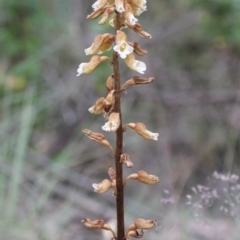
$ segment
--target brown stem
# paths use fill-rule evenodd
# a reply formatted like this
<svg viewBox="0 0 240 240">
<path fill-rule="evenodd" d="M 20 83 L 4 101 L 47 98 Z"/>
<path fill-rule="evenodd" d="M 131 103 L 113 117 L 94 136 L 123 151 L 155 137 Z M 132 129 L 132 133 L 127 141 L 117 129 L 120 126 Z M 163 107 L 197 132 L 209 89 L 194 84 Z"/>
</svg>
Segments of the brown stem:
<svg viewBox="0 0 240 240">
<path fill-rule="evenodd" d="M 117 52 L 113 52 L 113 66 L 115 83 L 115 87 L 114 87 L 116 92 L 115 96 L 115 100 L 114 111 L 118 113 L 119 113 L 120 119 L 120 125 L 117 131 L 116 132 L 116 147 L 115 156 L 116 178 L 116 183 L 117 191 L 116 202 L 117 208 L 116 206 L 117 216 L 117 238 L 118 240 L 122 240 L 123 239 L 125 234 L 123 233 L 125 232 L 124 227 L 124 192 L 122 168 L 122 164 L 120 160 L 121 154 L 122 154 L 123 140 L 122 120 L 121 111 L 121 95 L 120 88 L 121 90 L 120 74 L 119 69 L 118 54 Z M 116 27 L 115 31 L 120 30 L 120 15 L 117 11 L 116 14 Z"/>
</svg>

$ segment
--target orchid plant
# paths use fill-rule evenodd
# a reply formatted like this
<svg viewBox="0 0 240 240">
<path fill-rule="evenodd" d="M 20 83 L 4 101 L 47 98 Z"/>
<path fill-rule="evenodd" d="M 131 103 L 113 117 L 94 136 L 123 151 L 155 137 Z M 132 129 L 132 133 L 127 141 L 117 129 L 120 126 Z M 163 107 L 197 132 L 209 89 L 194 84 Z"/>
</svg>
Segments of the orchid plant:
<svg viewBox="0 0 240 240">
<path fill-rule="evenodd" d="M 95 37 L 93 43 L 85 51 L 85 55 L 93 55 L 89 62 L 81 63 L 77 71 L 77 76 L 92 73 L 103 61 L 110 61 L 113 72 L 106 80 L 106 96 L 98 98 L 94 105 L 89 108 L 89 112 L 93 114 L 103 114 L 107 122 L 102 126 L 102 130 L 116 133 L 116 144 L 114 148 L 102 133 L 93 132 L 87 129 L 82 130 L 86 136 L 104 146 L 109 148 L 115 159 L 115 169 L 109 165 L 108 172 L 110 179 L 105 179 L 99 183 L 93 183 L 94 192 L 101 194 L 113 188 L 113 196 L 116 197 L 117 233 L 101 219 L 93 220 L 86 218 L 82 220 L 85 226 L 91 229 L 103 229 L 112 233 L 112 239 L 120 240 L 134 238 L 140 238 L 144 236 L 144 231 L 152 228 L 157 224 L 157 220 L 139 218 L 125 230 L 124 219 L 124 187 L 127 187 L 128 179 L 137 180 L 142 183 L 150 185 L 158 183 L 159 179 L 157 176 L 149 174 L 145 171 L 141 170 L 136 173 L 130 174 L 124 181 L 123 176 L 123 164 L 130 168 L 133 164 L 128 154 L 123 152 L 123 134 L 128 128 L 132 129 L 140 136 L 148 140 L 158 140 L 159 133 L 150 132 L 143 123 L 130 123 L 123 125 L 122 121 L 121 106 L 121 95 L 125 92 L 126 88 L 135 85 L 151 83 L 154 79 L 153 77 L 147 78 L 143 78 L 139 76 L 134 76 L 128 80 L 121 86 L 119 64 L 119 57 L 123 60 L 130 69 L 143 75 L 146 70 L 146 65 L 143 61 L 136 60 L 135 55 L 142 56 L 146 55 L 147 51 L 142 49 L 137 42 L 129 42 L 126 34 L 122 29 L 128 28 L 144 38 L 151 38 L 151 35 L 143 30 L 136 17 L 147 10 L 146 4 L 147 0 L 97 0 L 92 6 L 94 11 L 86 17 L 94 20 L 101 16 L 100 25 L 108 23 L 115 29 L 114 34 L 108 33 L 100 34 Z M 112 58 L 98 55 L 113 49 Z"/>
</svg>

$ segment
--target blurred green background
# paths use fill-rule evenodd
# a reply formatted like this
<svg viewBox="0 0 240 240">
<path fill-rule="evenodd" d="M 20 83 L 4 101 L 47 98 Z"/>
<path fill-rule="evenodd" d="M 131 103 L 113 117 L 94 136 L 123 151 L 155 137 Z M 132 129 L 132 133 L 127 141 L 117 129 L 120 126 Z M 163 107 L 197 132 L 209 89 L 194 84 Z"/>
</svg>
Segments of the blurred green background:
<svg viewBox="0 0 240 240">
<path fill-rule="evenodd" d="M 154 37 L 150 40 L 142 39 L 133 32 L 127 31 L 129 40 L 139 42 L 143 48 L 149 51 L 148 55 L 139 59 L 147 64 L 146 77 L 155 76 L 153 84 L 129 88 L 122 98 L 123 122 L 144 122 L 150 131 L 161 133 L 158 142 L 144 140 L 129 129 L 124 135 L 124 151 L 130 155 L 134 166 L 131 170 L 124 168 L 124 176 L 142 170 L 159 176 L 161 180 L 160 184 L 149 187 L 133 181 L 125 189 L 126 226 L 138 217 L 159 219 L 159 225 L 156 229 L 146 234 L 145 239 L 169 239 L 188 240 L 201 239 L 214 240 L 239 240 L 240 194 L 240 187 L 237 176 L 225 175 L 230 172 L 239 176 L 240 168 L 240 0 L 159 0 L 147 2 L 148 10 L 138 18 L 144 29 Z M 108 220 L 115 219 L 115 201 L 110 192 L 102 195 L 93 194 L 92 183 L 99 182 L 108 177 L 107 173 L 108 165 L 114 161 L 108 150 L 83 136 L 82 129 L 87 128 L 97 132 L 102 132 L 101 127 L 105 121 L 102 116 L 91 115 L 88 110 L 98 98 L 105 96 L 105 81 L 112 71 L 108 63 L 104 63 L 91 75 L 76 76 L 79 63 L 89 61 L 89 56 L 85 56 L 84 50 L 92 44 L 95 35 L 113 31 L 109 24 L 100 27 L 97 20 L 86 20 L 86 16 L 92 11 L 91 6 L 94 1 L 74 0 L 65 1 L 55 0 L 0 0 L 0 143 L 0 240 L 78 240 L 105 239 L 99 231 L 88 231 L 81 225 L 81 219 L 85 217 L 94 219 L 101 218 Z M 136 75 L 121 63 L 121 74 L 122 82 Z M 105 133 L 106 138 L 114 145 L 114 134 Z"/>
</svg>

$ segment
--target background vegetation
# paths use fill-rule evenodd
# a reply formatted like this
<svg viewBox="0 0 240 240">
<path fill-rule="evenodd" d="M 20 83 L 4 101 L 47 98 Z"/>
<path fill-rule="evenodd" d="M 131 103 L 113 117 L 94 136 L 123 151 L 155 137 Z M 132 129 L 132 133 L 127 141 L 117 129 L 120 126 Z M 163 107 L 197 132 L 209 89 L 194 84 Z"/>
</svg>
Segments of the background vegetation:
<svg viewBox="0 0 240 240">
<path fill-rule="evenodd" d="M 155 143 L 145 141 L 129 130 L 125 134 L 125 150 L 131 157 L 135 168 L 125 170 L 126 175 L 146 167 L 150 173 L 160 176 L 161 182 L 158 186 L 138 188 L 139 182 L 131 182 L 126 188 L 126 224 L 138 217 L 159 219 L 159 226 L 155 231 L 147 233 L 147 238 L 189 240 L 199 239 L 230 240 L 239 239 L 240 187 L 237 176 L 218 175 L 231 172 L 239 176 L 240 140 L 240 4 L 239 0 L 162 0 L 148 2 L 148 10 L 139 17 L 140 22 L 154 37 L 150 40 L 142 39 L 134 33 L 129 32 L 129 39 L 140 42 L 143 48 L 149 50 L 149 54 L 142 59 L 148 66 L 146 76 L 155 76 L 155 82 L 147 87 L 129 88 L 127 95 L 123 95 L 123 122 L 144 122 L 150 130 L 160 133 L 159 141 Z M 113 160 L 107 150 L 83 137 L 81 130 L 87 128 L 99 132 L 104 122 L 103 116 L 93 116 L 87 110 L 100 97 L 105 95 L 105 81 L 112 71 L 105 62 L 95 73 L 77 78 L 76 71 L 80 62 L 87 62 L 89 58 L 84 55 L 84 49 L 90 46 L 95 35 L 99 33 L 111 32 L 112 28 L 108 25 L 101 27 L 97 25 L 98 20 L 86 20 L 86 15 L 90 13 L 93 1 L 75 0 L 64 1 L 52 0 L 45 1 L 35 0 L 0 0 L 0 142 L 0 215 L 0 240 L 57 240 L 87 240 L 103 238 L 98 231 L 89 231 L 83 228 L 80 222 L 83 217 L 113 219 L 115 215 L 115 203 L 110 193 L 99 195 L 94 194 L 91 184 L 107 177 L 107 167 Z M 122 64 L 122 81 L 129 79 L 133 74 Z M 105 135 L 111 141 L 115 138 L 110 134 Z"/>
</svg>

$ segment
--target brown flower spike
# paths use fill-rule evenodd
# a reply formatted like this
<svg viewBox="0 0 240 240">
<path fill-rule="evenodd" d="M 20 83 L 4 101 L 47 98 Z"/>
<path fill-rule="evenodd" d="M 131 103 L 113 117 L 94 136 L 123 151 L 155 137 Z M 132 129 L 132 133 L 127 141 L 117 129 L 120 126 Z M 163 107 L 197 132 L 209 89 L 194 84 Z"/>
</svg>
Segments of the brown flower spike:
<svg viewBox="0 0 240 240">
<path fill-rule="evenodd" d="M 85 51 L 85 55 L 93 55 L 89 62 L 81 63 L 77 71 L 77 75 L 92 73 L 102 62 L 109 60 L 113 71 L 106 81 L 107 95 L 98 99 L 93 106 L 88 109 L 91 114 L 99 114 L 104 113 L 104 117 L 107 121 L 102 127 L 103 130 L 113 132 L 116 137 L 116 144 L 114 149 L 102 133 L 94 132 L 87 129 L 82 130 L 86 136 L 104 146 L 110 148 L 115 160 L 115 169 L 109 164 L 108 173 L 110 179 L 105 179 L 98 183 L 93 183 L 94 192 L 101 194 L 113 189 L 113 196 L 116 196 L 116 209 L 117 227 L 116 234 L 110 226 L 105 223 L 103 219 L 91 220 L 85 217 L 82 221 L 87 228 L 94 229 L 102 229 L 112 232 L 113 239 L 120 240 L 135 238 L 142 238 L 145 230 L 151 229 L 157 224 L 157 220 L 147 220 L 139 218 L 128 228 L 125 235 L 124 216 L 124 187 L 130 179 L 139 181 L 147 185 L 151 185 L 159 182 L 159 178 L 142 170 L 131 174 L 123 182 L 123 168 L 122 164 L 126 164 L 127 168 L 134 167 L 129 155 L 123 152 L 123 133 L 128 128 L 132 129 L 145 139 L 154 140 L 158 140 L 159 133 L 150 132 L 143 123 L 128 123 L 123 127 L 122 122 L 121 101 L 122 93 L 127 87 L 132 86 L 151 83 L 154 79 L 153 77 L 147 78 L 143 78 L 135 76 L 128 80 L 121 86 L 119 65 L 119 61 L 123 61 L 132 70 L 144 74 L 146 70 L 146 64 L 136 59 L 134 55 L 143 56 L 148 53 L 135 41 L 130 41 L 125 33 L 124 28 L 128 28 L 144 38 L 151 38 L 151 35 L 143 30 L 136 17 L 147 9 L 146 4 L 147 0 L 95 0 L 92 6 L 94 11 L 86 17 L 93 19 L 101 17 L 99 24 L 104 24 L 108 22 L 114 29 L 115 34 L 107 33 L 99 34 L 95 37 L 93 42 Z M 112 58 L 97 55 L 104 53 L 112 48 L 113 45 Z"/>
</svg>

